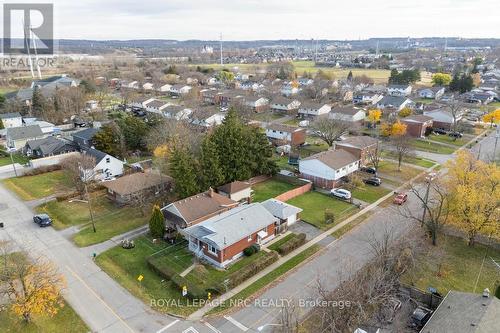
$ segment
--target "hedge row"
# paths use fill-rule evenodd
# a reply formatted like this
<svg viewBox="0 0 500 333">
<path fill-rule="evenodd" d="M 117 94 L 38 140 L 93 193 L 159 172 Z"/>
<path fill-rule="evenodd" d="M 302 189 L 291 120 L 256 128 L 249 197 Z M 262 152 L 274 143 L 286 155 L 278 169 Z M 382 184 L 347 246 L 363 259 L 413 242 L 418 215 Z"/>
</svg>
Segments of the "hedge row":
<svg viewBox="0 0 500 333">
<path fill-rule="evenodd" d="M 168 261 L 164 260 L 162 260 L 162 257 L 153 257 L 149 256 L 146 260 L 148 267 L 158 274 L 166 279 L 171 280 L 173 276 L 177 275 L 177 271 L 172 268 L 172 267 L 168 265 Z"/>
<path fill-rule="evenodd" d="M 277 252 L 283 256 L 288 254 L 305 243 L 306 241 L 306 234 L 304 233 L 300 233 L 286 242 L 280 246 L 278 247 Z"/>
<path fill-rule="evenodd" d="M 256 274 L 266 267 L 270 265 L 280 258 L 276 252 L 272 251 L 271 253 L 266 253 L 249 264 L 234 272 L 229 275 L 227 280 L 229 281 L 227 285 L 228 289 L 231 289 L 237 286 L 247 279 Z"/>
<path fill-rule="evenodd" d="M 54 171 L 61 170 L 61 166 L 59 164 L 55 164 L 57 165 L 43 166 L 25 171 L 23 174 L 23 176 L 33 176 L 50 172 Z"/>
</svg>

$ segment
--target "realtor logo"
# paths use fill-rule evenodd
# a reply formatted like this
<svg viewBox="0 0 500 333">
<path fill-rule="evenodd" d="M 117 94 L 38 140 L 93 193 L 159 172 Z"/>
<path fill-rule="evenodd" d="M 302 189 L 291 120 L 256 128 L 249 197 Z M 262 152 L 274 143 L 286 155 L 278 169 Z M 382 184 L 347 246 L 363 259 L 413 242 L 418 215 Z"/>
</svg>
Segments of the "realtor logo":
<svg viewBox="0 0 500 333">
<path fill-rule="evenodd" d="M 43 55 L 50 55 L 54 53 L 54 44 L 53 33 L 54 29 L 53 22 L 53 4 L 44 3 L 28 4 L 25 3 L 21 4 L 3 4 L 3 54 L 10 54 Z"/>
</svg>

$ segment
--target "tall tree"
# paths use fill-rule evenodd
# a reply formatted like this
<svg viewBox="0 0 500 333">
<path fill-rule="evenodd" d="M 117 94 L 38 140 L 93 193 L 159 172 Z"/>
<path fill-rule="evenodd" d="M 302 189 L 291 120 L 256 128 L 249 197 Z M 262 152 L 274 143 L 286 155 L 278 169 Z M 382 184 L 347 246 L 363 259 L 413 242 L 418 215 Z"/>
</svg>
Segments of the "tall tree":
<svg viewBox="0 0 500 333">
<path fill-rule="evenodd" d="M 44 99 L 37 85 L 34 86 L 33 91 L 31 102 L 31 109 L 34 115 L 38 115 L 42 113 L 43 111 Z"/>
<path fill-rule="evenodd" d="M 330 146 L 333 146 L 334 142 L 340 138 L 344 134 L 348 131 L 351 126 L 350 123 L 339 118 L 333 117 L 334 118 L 326 117 L 317 117 L 317 119 L 313 121 L 311 125 L 311 129 L 315 130 L 318 136 Z"/>
<path fill-rule="evenodd" d="M 219 158 L 217 147 L 214 142 L 209 135 L 203 141 L 200 156 L 201 181 L 203 189 L 207 189 L 210 187 L 214 188 L 223 184 L 225 179 L 221 162 Z"/>
<path fill-rule="evenodd" d="M 164 218 L 159 205 L 154 205 L 152 210 L 152 214 L 150 219 L 149 222 L 149 227 L 151 235 L 154 238 L 163 238 L 164 231 L 165 229 Z"/>
<path fill-rule="evenodd" d="M 174 179 L 174 188 L 176 195 L 180 198 L 185 198 L 199 192 L 200 188 L 197 177 L 196 162 L 191 153 L 186 149 L 182 147 L 176 147 L 173 151 L 170 160 L 169 168 L 171 177 Z"/>
<path fill-rule="evenodd" d="M 448 86 L 452 80 L 452 78 L 450 74 L 444 73 L 437 73 L 432 75 L 432 82 L 433 86 Z"/>
<path fill-rule="evenodd" d="M 128 149 L 134 150 L 138 149 L 141 150 L 145 148 L 146 144 L 145 139 L 148 132 L 148 127 L 144 121 L 136 117 L 130 116 L 123 118 L 117 122 L 122 132 Z"/>
</svg>

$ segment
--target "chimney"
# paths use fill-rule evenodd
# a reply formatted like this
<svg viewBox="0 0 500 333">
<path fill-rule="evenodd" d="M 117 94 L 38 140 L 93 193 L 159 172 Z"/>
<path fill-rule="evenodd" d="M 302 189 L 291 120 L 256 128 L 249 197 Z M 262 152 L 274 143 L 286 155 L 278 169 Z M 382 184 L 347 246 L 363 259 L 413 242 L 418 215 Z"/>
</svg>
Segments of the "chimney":
<svg viewBox="0 0 500 333">
<path fill-rule="evenodd" d="M 486 289 L 484 289 L 482 296 L 485 298 L 489 298 L 490 296 L 490 291 L 487 287 Z"/>
<path fill-rule="evenodd" d="M 213 198 L 214 191 L 211 186 L 208 191 L 208 194 L 210 198 Z"/>
</svg>

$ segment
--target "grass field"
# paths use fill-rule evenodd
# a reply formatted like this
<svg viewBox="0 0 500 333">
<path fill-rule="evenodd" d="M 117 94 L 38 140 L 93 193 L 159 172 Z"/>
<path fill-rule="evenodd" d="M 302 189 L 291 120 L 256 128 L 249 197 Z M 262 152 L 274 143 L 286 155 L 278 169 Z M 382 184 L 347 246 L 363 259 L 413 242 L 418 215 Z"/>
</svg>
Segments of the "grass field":
<svg viewBox="0 0 500 333">
<path fill-rule="evenodd" d="M 465 138 L 460 138 L 454 139 L 454 138 L 447 135 L 438 135 L 432 134 L 428 136 L 428 139 L 431 140 L 460 147 L 466 144 L 469 140 Z"/>
<path fill-rule="evenodd" d="M 469 247 L 464 240 L 458 238 L 447 236 L 439 239 L 436 247 L 429 246 L 425 254 L 418 258 L 418 262 L 414 269 L 404 276 L 403 281 L 425 291 L 429 287 L 433 287 L 437 289 L 440 294 L 444 295 L 450 290 L 473 292 L 474 288 L 479 272 L 481 272 L 475 292 L 479 293 L 488 287 L 493 293 L 500 278 L 500 268 L 494 265 L 492 258 L 498 261 L 500 260 L 500 251 L 477 244 L 473 247 Z M 486 252 L 486 259 L 481 271 L 481 265 Z"/>
<path fill-rule="evenodd" d="M 16 88 L 14 87 L 0 87 L 0 94 L 3 95 L 11 92 L 16 90 Z"/>
<path fill-rule="evenodd" d="M 252 186 L 253 191 L 253 202 L 261 202 L 271 198 L 273 198 L 283 193 L 293 189 L 297 187 L 297 186 L 291 184 L 274 178 L 270 179 Z"/>
<path fill-rule="evenodd" d="M 357 209 L 355 206 L 348 203 L 318 192 L 307 192 L 286 202 L 290 204 L 304 209 L 301 215 L 302 220 L 324 230 L 329 229 L 349 216 L 354 213 Z M 325 209 L 332 211 L 335 217 L 335 223 L 325 224 Z"/>
<path fill-rule="evenodd" d="M 292 258 L 272 271 L 260 278 L 238 293 L 220 304 L 219 306 L 215 307 L 208 312 L 208 315 L 214 315 L 225 311 L 231 308 L 233 304 L 237 304 L 239 301 L 247 299 L 276 280 L 302 263 L 321 249 L 321 245 L 315 244 Z"/>
<path fill-rule="evenodd" d="M 405 158 L 404 158 L 403 162 L 427 168 L 429 168 L 433 166 L 438 163 L 431 160 L 415 156 L 409 156 Z M 397 158 L 396 154 L 394 154 L 388 151 L 383 151 L 381 155 L 384 157 L 392 159 L 397 159 Z"/>
<path fill-rule="evenodd" d="M 424 151 L 441 154 L 451 154 L 457 149 L 436 143 L 427 141 L 421 139 L 417 139 L 412 141 L 412 144 L 415 149 L 419 150 Z"/>
<path fill-rule="evenodd" d="M 145 304 L 153 306 L 157 311 L 173 313 L 179 315 L 188 315 L 197 309 L 193 307 L 188 306 L 186 298 L 181 296 L 181 292 L 170 280 L 166 280 L 151 270 L 147 265 L 146 258 L 155 253 L 168 247 L 167 243 L 161 242 L 154 245 L 148 237 L 142 236 L 135 240 L 135 248 L 127 250 L 118 246 L 108 250 L 99 255 L 96 259 L 97 264 L 109 275 L 135 296 L 141 299 Z M 151 299 L 173 299 L 177 301 L 179 306 L 172 306 L 168 303 L 161 307 L 151 304 Z M 139 275 L 143 275 L 143 280 L 139 282 L 137 279 Z"/>
<path fill-rule="evenodd" d="M 29 160 L 28 158 L 20 154 L 13 154 L 12 158 L 16 164 L 17 163 L 22 164 L 22 165 L 27 163 Z M 3 166 L 12 164 L 12 160 L 11 160 L 10 156 L 4 156 L 3 153 L 0 152 L 0 167 Z"/>
<path fill-rule="evenodd" d="M 38 199 L 59 193 L 63 193 L 71 190 L 71 185 L 70 180 L 66 174 L 62 171 L 55 171 L 33 176 L 26 176 L 7 179 L 3 181 L 7 187 L 15 192 L 24 200 L 31 200 Z"/>
<path fill-rule="evenodd" d="M 357 199 L 368 203 L 372 203 L 376 201 L 391 191 L 383 187 L 379 186 L 374 186 L 363 184 L 352 191 L 352 196 Z"/>
<path fill-rule="evenodd" d="M 285 170 L 294 171 L 299 167 L 297 166 L 296 166 L 288 164 L 288 157 L 287 155 L 283 156 L 278 156 L 276 154 L 274 159 L 280 170 Z"/>
<path fill-rule="evenodd" d="M 326 143 L 319 139 L 313 141 L 309 140 L 307 142 L 311 144 L 306 146 L 301 146 L 299 149 L 299 153 L 301 158 L 309 157 L 310 156 L 317 153 L 328 150 L 330 147 Z"/>
<path fill-rule="evenodd" d="M 22 333 L 61 332 L 84 333 L 90 331 L 86 325 L 71 307 L 71 306 L 64 302 L 64 305 L 54 317 L 42 316 L 34 318 L 32 322 L 26 323 L 21 320 L 12 313 L 8 307 L 0 311 L 0 321 L 1 331 L 5 333 Z"/>
<path fill-rule="evenodd" d="M 413 178 L 419 174 L 423 172 L 422 170 L 408 166 L 402 165 L 401 171 L 398 170 L 398 166 L 397 162 L 395 162 L 384 160 L 379 163 L 379 167 L 377 171 L 381 174 L 382 178 L 384 174 L 396 177 L 401 180 L 401 182 L 407 181 Z"/>
<path fill-rule="evenodd" d="M 59 229 L 63 229 L 71 226 L 82 225 L 81 229 L 73 238 L 74 242 L 79 246 L 86 246 L 107 240 L 114 236 L 121 234 L 139 227 L 147 223 L 148 216 L 141 216 L 140 209 L 132 207 L 117 207 L 101 192 L 92 193 L 92 210 L 97 231 L 95 234 L 92 229 L 88 205 L 86 202 L 78 201 L 51 201 L 38 207 L 36 211 L 49 214 L 52 218 L 54 228 Z"/>
</svg>

